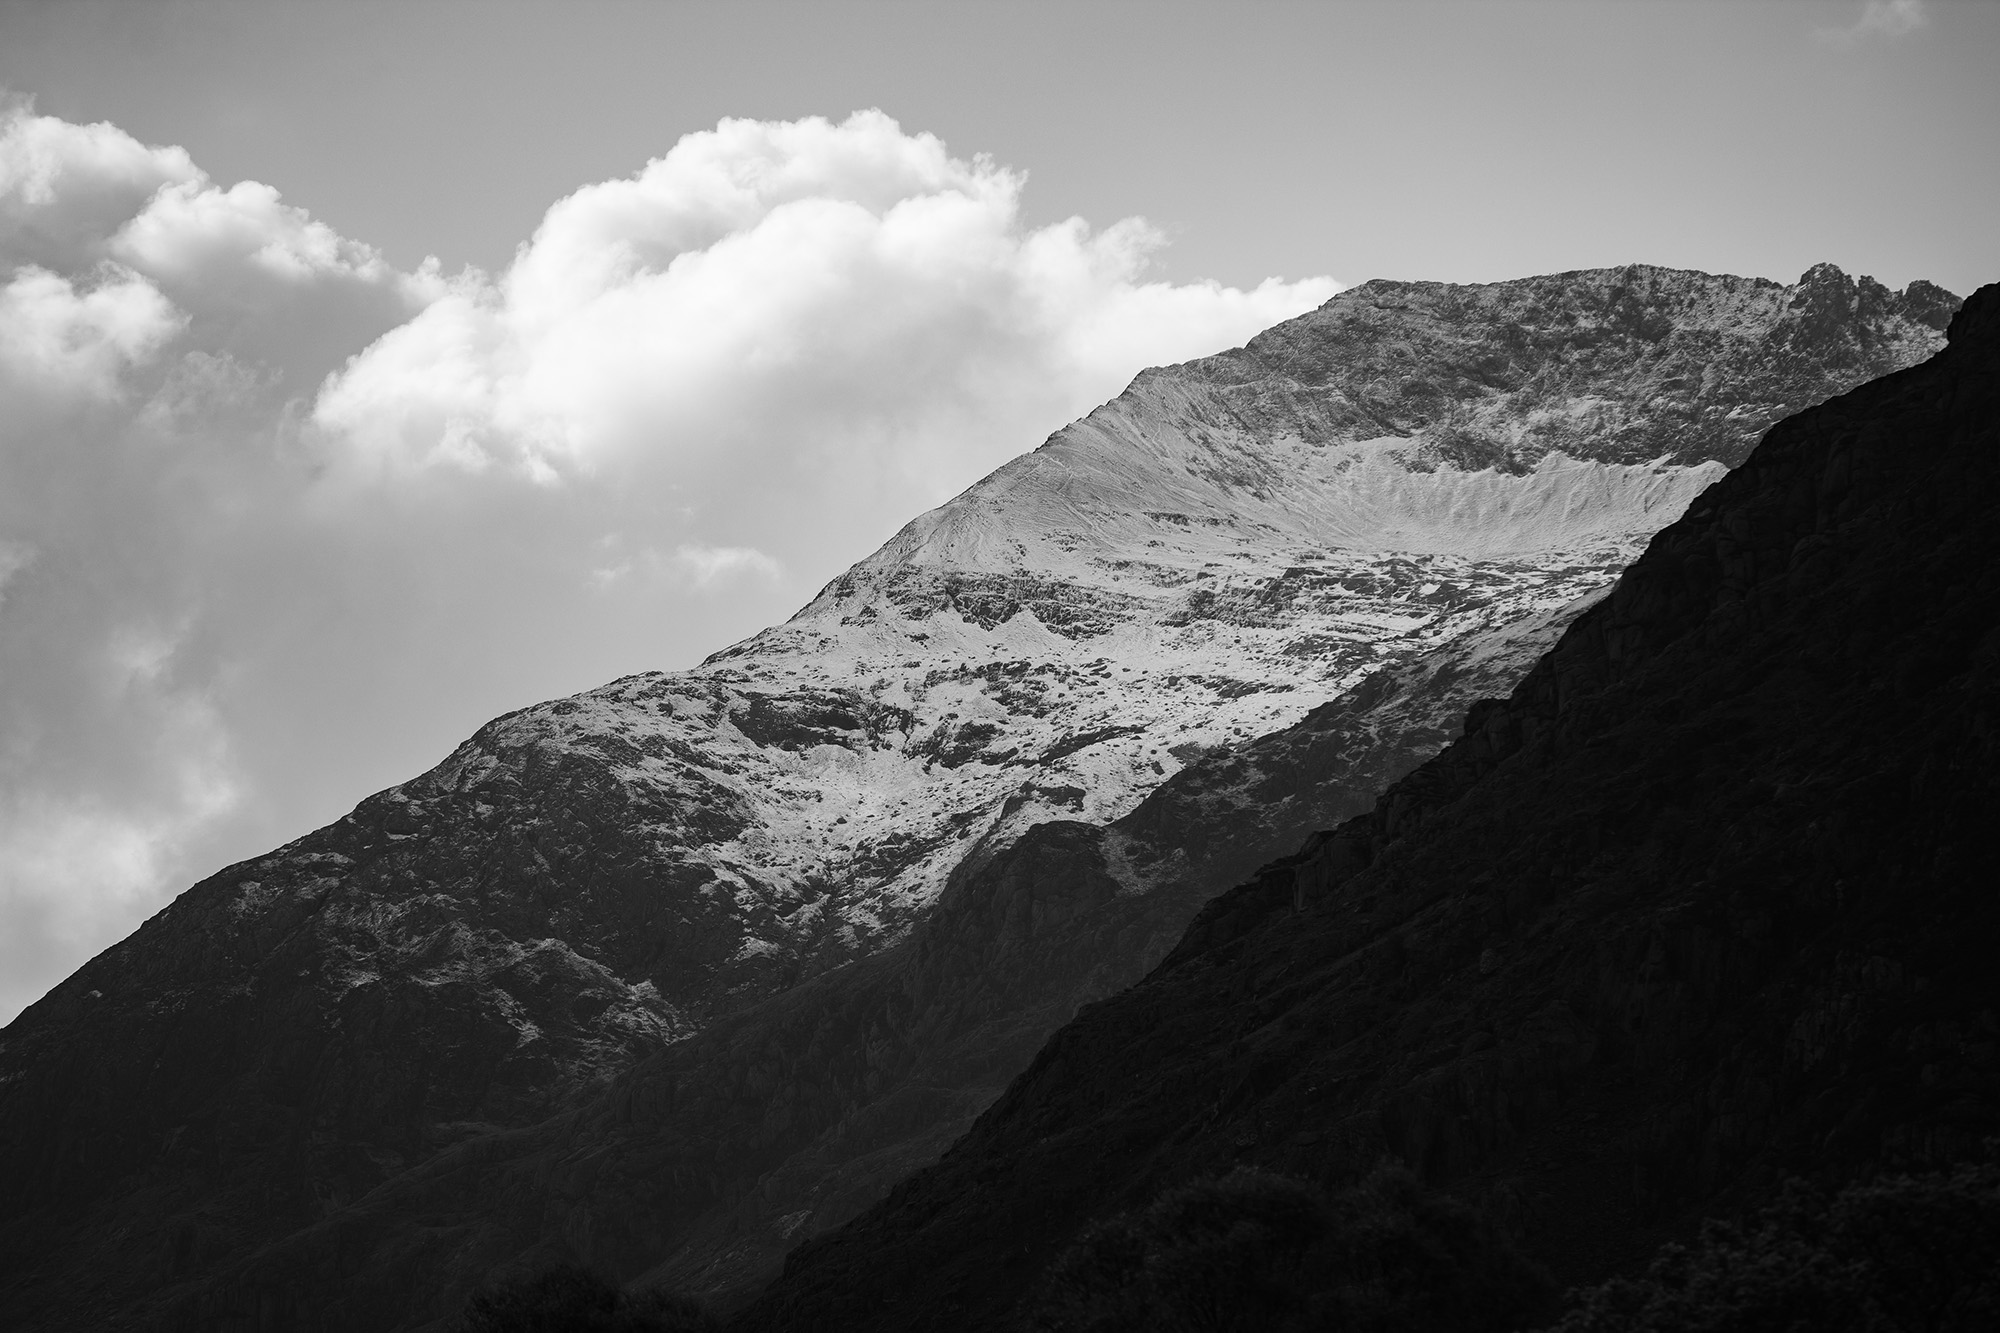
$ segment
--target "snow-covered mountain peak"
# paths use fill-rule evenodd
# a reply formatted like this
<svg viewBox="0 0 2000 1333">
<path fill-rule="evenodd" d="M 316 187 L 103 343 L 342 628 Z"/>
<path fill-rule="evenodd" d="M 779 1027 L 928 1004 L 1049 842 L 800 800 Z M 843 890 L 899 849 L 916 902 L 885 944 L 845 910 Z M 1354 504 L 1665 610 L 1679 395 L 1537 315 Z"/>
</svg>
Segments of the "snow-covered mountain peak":
<svg viewBox="0 0 2000 1333">
<path fill-rule="evenodd" d="M 1048 818 L 1114 819 L 1192 758 L 1289 724 L 1378 667 L 1455 637 L 1563 606 L 1598 589 L 1778 417 L 1936 346 L 1942 319 L 1921 283 L 1900 295 L 1822 267 L 1797 286 L 1633 266 L 1476 287 L 1370 282 L 1219 357 L 1142 373 L 1125 392 L 905 528 L 796 615 L 680 676 L 642 676 L 527 713 L 509 726 L 525 742 L 610 761 L 638 800 L 705 809 L 718 836 L 692 843 L 685 821 L 658 820 L 657 854 L 702 866 L 745 930 L 708 1003 L 872 949 L 908 928 L 972 847 Z"/>
<path fill-rule="evenodd" d="M 888 1144 L 855 1179 L 877 1188 L 1010 1075 L 1008 1043 L 1063 1015 L 959 1003 L 979 988 L 1032 987 L 1022 956 L 1104 948 L 1060 994 L 1089 998 L 1171 941 L 1202 896 L 1289 848 L 1337 802 L 1364 801 L 1449 739 L 1476 698 L 1505 693 L 1572 616 L 1773 421 L 1935 351 L 1954 301 L 1925 283 L 1898 293 L 1821 266 L 1793 286 L 1635 266 L 1478 286 L 1369 282 L 1218 357 L 1142 373 L 1124 393 L 900 532 L 780 624 L 679 673 L 644 673 L 495 719 L 429 773 L 366 800 L 338 823 L 201 882 L 10 1025 L 0 1052 L 0 1130 L 45 1196 L 112 1208 L 95 1250 L 59 1242 L 49 1269 L 93 1293 L 113 1256 L 166 1255 L 212 1277 L 270 1236 L 309 1231 L 394 1178 L 460 1173 L 491 1146 L 646 1057 L 680 1074 L 619 1082 L 578 1150 L 535 1179 L 574 1199 L 621 1124 L 683 1098 L 685 1135 L 642 1169 L 645 1208 L 548 1215 L 570 1236 L 618 1228 L 671 1194 L 671 1209 L 753 1196 L 777 1211 L 785 1242 L 858 1206 L 816 1192 L 869 1134 L 802 1159 L 796 1183 L 751 1183 L 775 1152 L 897 1086 L 883 1030 L 923 1043 L 976 1009 L 1008 1027 L 985 1052 L 936 1050 L 917 1109 L 892 1095 L 872 1123 Z M 756 1255 L 763 1222 L 722 1209 L 704 1255 Z M 1117 904 L 1132 932 L 1064 938 L 1084 902 Z M 772 1035 L 781 1009 L 830 1018 L 792 1047 Z M 823 1032 L 856 1044 L 827 1083 Z M 439 1251 L 397 1250 L 431 1280 Z"/>
<path fill-rule="evenodd" d="M 374 978 L 372 987 L 463 985 L 469 1021 L 504 1028 L 519 1095 L 543 1099 L 563 1078 L 591 1076 L 662 1033 L 678 1034 L 903 936 L 971 855 L 1049 819 L 1116 819 L 1177 771 L 1290 725 L 1369 675 L 1451 643 L 1497 641 L 1597 592 L 1774 420 L 1934 350 L 1951 300 L 1922 283 L 1900 294 L 1820 268 L 1799 285 L 1631 267 L 1475 286 L 1369 282 L 1218 357 L 1141 373 L 1127 391 L 903 530 L 790 619 L 679 673 L 647 673 L 496 719 L 431 772 L 365 802 L 342 823 L 216 877 L 178 900 L 161 921 L 215 920 L 248 941 L 285 937 L 273 923 L 312 919 L 328 932 L 309 976 Z"/>
</svg>

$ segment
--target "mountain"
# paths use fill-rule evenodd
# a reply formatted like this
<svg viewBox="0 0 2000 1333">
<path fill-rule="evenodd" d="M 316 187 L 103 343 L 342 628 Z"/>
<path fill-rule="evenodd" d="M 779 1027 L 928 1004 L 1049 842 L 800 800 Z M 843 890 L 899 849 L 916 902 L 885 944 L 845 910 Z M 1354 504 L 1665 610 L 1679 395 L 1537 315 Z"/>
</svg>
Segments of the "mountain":
<svg viewBox="0 0 2000 1333">
<path fill-rule="evenodd" d="M 1994 815 L 2000 808 L 2000 359 L 2000 286 L 1986 287 L 1959 311 L 1942 354 L 1785 421 L 1650 547 L 1510 693 L 1471 708 L 1458 739 L 1355 816 L 1206 905 L 1159 968 L 1063 1027 L 961 1141 L 855 1222 L 794 1251 L 780 1280 L 732 1328 L 806 1330 L 1014 1328 L 1047 1265 L 1091 1220 L 1140 1206 L 1164 1189 L 1248 1164 L 1338 1186 L 1386 1156 L 1482 1205 L 1562 1279 L 1601 1279 L 1701 1215 L 1768 1203 L 1786 1174 L 1833 1182 L 1874 1171 L 1935 1169 L 1976 1156 L 2000 1127 L 1991 949 L 2000 925 Z"/>
<path fill-rule="evenodd" d="M 0 1033 L 0 1319 L 26 1327 L 201 1325 L 279 1300 L 331 1327 L 385 1327 L 441 1309 L 494 1263 L 572 1252 L 629 1272 L 655 1265 L 714 1293 L 753 1287 L 789 1243 L 849 1217 L 947 1144 L 1077 1006 L 1138 978 L 1207 897 L 1428 756 L 1472 698 L 1506 690 L 1579 606 L 1783 415 L 1934 351 L 1956 300 L 1925 282 L 1898 293 L 1820 265 L 1793 286 L 1635 266 L 1481 286 L 1371 282 L 1222 356 L 1141 375 L 1126 393 L 902 531 L 793 618 L 682 673 L 642 675 L 495 720 L 428 774 L 369 799 L 339 823 L 203 881 Z"/>
</svg>

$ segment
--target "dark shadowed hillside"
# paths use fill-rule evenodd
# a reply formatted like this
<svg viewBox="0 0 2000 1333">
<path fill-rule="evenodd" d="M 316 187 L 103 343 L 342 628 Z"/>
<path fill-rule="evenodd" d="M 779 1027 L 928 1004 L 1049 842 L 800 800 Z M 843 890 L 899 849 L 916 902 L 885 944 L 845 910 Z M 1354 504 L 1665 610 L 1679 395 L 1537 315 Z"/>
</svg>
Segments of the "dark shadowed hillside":
<svg viewBox="0 0 2000 1333">
<path fill-rule="evenodd" d="M 1140 983 L 1078 1015 L 945 1156 L 853 1223 L 794 1252 L 780 1281 L 737 1324 L 745 1330 L 1007 1328 L 1053 1257 L 1092 1219 L 1141 1207 L 1168 1187 L 1247 1164 L 1340 1186 L 1386 1155 L 1483 1206 L 1562 1280 L 1590 1280 L 1630 1264 L 1697 1215 L 1764 1202 L 1788 1172 L 1834 1180 L 1876 1168 L 1932 1168 L 1966 1157 L 2000 1126 L 1997 821 L 2000 674 L 2000 287 L 1987 287 L 1957 315 L 1947 352 L 1777 425 L 1752 456 L 1666 531 L 1510 695 L 1473 708 L 1460 739 L 1353 819 L 1205 907 L 1167 959 Z"/>
</svg>

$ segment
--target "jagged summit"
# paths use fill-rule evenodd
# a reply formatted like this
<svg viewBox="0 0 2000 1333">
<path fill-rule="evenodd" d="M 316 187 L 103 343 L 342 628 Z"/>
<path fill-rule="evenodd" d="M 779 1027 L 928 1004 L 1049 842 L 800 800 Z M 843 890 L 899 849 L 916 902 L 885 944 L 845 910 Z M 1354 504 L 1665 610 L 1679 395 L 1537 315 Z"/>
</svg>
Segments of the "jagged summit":
<svg viewBox="0 0 2000 1333">
<path fill-rule="evenodd" d="M 1901 296 L 1821 266 L 1795 286 L 1635 267 L 1472 287 L 1371 282 L 1222 356 L 1142 374 L 1126 393 L 902 531 L 792 618 L 681 673 L 648 673 L 496 719 L 430 772 L 363 802 L 341 822 L 207 879 L 31 1008 L 0 1036 L 0 1193 L 16 1201 L 0 1242 L 43 1265 L 0 1301 L 0 1323 L 56 1308 L 33 1293 L 72 1292 L 75 1312 L 129 1309 L 171 1283 L 197 1284 L 272 1235 L 311 1224 L 442 1155 L 546 1115 L 666 1045 L 683 1052 L 719 1022 L 910 936 L 950 886 L 1036 830 L 1117 821 L 1182 770 L 1223 776 L 1239 749 L 1419 660 L 1457 664 L 1428 676 L 1440 702 L 1366 718 L 1354 734 L 1399 757 L 1466 688 L 1504 689 L 1533 656 L 1520 650 L 1592 595 L 1779 417 L 1934 350 L 1945 296 L 1914 286 Z M 1137 901 L 1177 873 L 1163 843 L 1127 856 L 1124 833 L 1103 842 L 1106 882 Z M 1204 820 L 1241 807 L 1191 800 L 1176 808 Z M 1261 780 L 1247 769 L 1218 783 L 1241 796 Z M 1129 939 L 1109 975 L 1141 958 Z"/>
</svg>

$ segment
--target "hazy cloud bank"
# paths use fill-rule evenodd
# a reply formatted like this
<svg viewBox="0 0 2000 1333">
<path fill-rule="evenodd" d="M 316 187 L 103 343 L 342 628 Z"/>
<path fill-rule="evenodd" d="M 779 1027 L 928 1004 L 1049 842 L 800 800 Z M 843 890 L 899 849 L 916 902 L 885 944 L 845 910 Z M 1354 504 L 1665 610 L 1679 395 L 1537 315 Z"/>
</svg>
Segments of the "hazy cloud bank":
<svg viewBox="0 0 2000 1333">
<path fill-rule="evenodd" d="M 378 786 L 414 774 L 492 713 L 648 666 L 679 666 L 783 614 L 901 524 L 1117 391 L 1138 368 L 1216 351 L 1333 293 L 1326 278 L 1240 290 L 1145 280 L 1161 237 L 1137 219 L 1094 231 L 1079 219 L 1033 230 L 1020 221 L 1021 175 L 867 111 L 836 123 L 730 121 L 681 141 L 632 177 L 590 186 L 556 203 L 504 273 L 400 271 L 254 181 L 219 186 L 182 149 L 145 146 L 111 125 L 70 125 L 15 101 L 0 110 L 0 926 L 0 1019 L 201 875 L 309 829 Z"/>
<path fill-rule="evenodd" d="M 1853 21 L 1842 27 L 1817 29 L 1818 37 L 1839 45 L 1851 45 L 1870 39 L 1890 39 L 1904 36 L 1927 25 L 1929 17 L 1923 0 L 1865 0 Z"/>
</svg>

